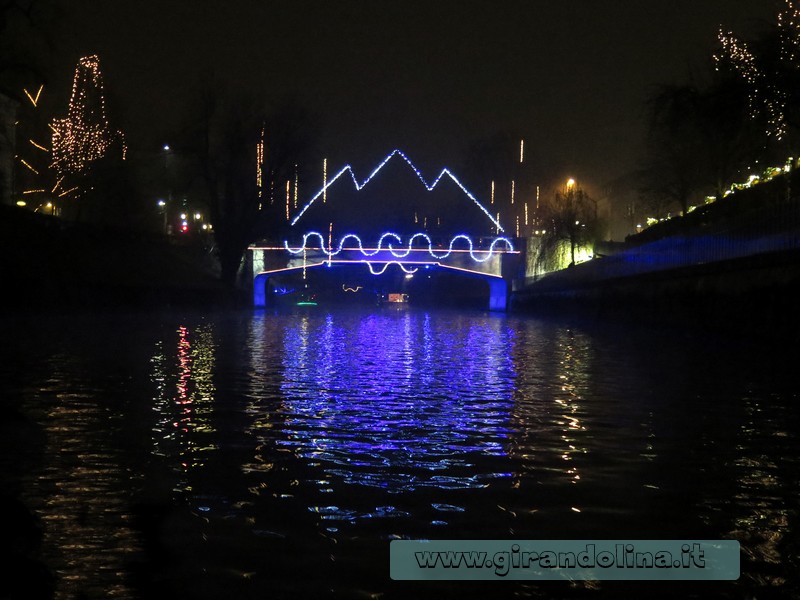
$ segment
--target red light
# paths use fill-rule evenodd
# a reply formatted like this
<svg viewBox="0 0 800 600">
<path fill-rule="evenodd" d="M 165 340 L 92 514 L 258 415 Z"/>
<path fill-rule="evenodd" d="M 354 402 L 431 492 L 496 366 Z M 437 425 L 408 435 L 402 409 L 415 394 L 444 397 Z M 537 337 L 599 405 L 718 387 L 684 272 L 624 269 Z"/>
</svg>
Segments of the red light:
<svg viewBox="0 0 800 600">
<path fill-rule="evenodd" d="M 184 225 L 181 227 L 181 231 L 183 232 L 187 232 L 188 230 L 188 225 Z"/>
</svg>

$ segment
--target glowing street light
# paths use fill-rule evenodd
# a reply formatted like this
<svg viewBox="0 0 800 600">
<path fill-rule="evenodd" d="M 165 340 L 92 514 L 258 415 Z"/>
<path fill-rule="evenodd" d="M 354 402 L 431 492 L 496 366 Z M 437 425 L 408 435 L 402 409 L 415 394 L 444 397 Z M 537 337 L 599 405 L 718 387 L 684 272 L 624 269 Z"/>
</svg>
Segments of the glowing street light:
<svg viewBox="0 0 800 600">
<path fill-rule="evenodd" d="M 573 188 L 575 186 L 576 182 L 574 178 L 569 178 L 566 183 L 566 187 L 569 189 Z"/>
</svg>

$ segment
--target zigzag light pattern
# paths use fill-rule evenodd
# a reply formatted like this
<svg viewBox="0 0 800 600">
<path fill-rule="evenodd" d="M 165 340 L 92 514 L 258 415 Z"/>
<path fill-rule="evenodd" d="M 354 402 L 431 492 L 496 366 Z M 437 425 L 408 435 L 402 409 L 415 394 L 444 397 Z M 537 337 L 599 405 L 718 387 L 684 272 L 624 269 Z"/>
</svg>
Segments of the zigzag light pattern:
<svg viewBox="0 0 800 600">
<path fill-rule="evenodd" d="M 303 235 L 302 247 L 292 249 L 285 240 L 284 248 L 294 255 L 309 251 L 317 251 L 316 247 L 308 245 L 308 238 L 315 238 L 319 240 L 319 250 L 329 257 L 333 257 L 343 251 L 345 241 L 349 239 L 355 240 L 362 255 L 366 257 L 373 257 L 383 250 L 387 250 L 395 257 L 399 259 L 408 257 L 411 253 L 414 240 L 418 238 L 424 238 L 428 244 L 428 252 L 434 259 L 444 259 L 454 252 L 453 247 L 458 240 L 465 240 L 469 247 L 469 254 L 474 261 L 480 263 L 488 261 L 494 253 L 509 252 L 514 252 L 513 245 L 509 239 L 502 237 L 495 238 L 490 245 L 488 251 L 478 251 L 486 256 L 476 255 L 472 239 L 464 234 L 455 235 L 451 240 L 447 251 L 443 253 L 436 253 L 433 249 L 432 239 L 425 233 L 415 233 L 408 241 L 408 247 L 396 250 L 391 241 L 383 247 L 384 240 L 388 238 L 395 240 L 398 245 L 402 244 L 402 238 L 398 234 L 390 232 L 384 233 L 379 239 L 376 249 L 371 251 L 365 249 L 361 239 L 355 234 L 347 234 L 341 238 L 335 250 L 326 248 L 325 239 L 320 232 L 309 232 Z M 498 244 L 505 245 L 505 250 L 495 249 Z"/>
<path fill-rule="evenodd" d="M 504 231 L 501 225 L 458 179 L 449 169 L 444 168 L 432 183 L 428 183 L 419 170 L 401 150 L 395 149 L 374 169 L 366 179 L 359 183 L 351 165 L 346 165 L 340 171 L 324 184 L 323 188 L 318 191 L 304 206 L 291 222 L 293 227 L 311 205 L 319 198 L 327 194 L 327 189 L 346 173 L 350 175 L 357 191 L 359 191 L 370 182 L 385 165 L 396 155 L 400 156 L 411 168 L 428 191 L 432 191 L 442 179 L 446 175 L 470 198 L 491 221 L 499 231 Z"/>
</svg>

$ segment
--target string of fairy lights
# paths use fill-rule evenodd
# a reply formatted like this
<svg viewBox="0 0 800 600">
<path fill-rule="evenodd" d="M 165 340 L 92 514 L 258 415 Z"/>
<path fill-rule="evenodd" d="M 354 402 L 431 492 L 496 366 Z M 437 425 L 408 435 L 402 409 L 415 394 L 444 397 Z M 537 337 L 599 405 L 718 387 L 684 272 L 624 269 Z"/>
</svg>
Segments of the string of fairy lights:
<svg viewBox="0 0 800 600">
<path fill-rule="evenodd" d="M 91 163 L 106 155 L 112 146 L 119 143 L 124 160 L 126 152 L 125 140 L 121 131 L 113 130 L 110 125 L 107 116 L 102 76 L 98 55 L 91 55 L 80 59 L 75 70 L 70 100 L 66 118 L 54 119 L 51 125 L 52 133 L 52 166 L 59 175 L 85 173 Z"/>
<path fill-rule="evenodd" d="M 752 118 L 763 116 L 766 124 L 765 131 L 767 136 L 780 140 L 784 138 L 788 131 L 788 122 L 787 111 L 789 103 L 789 92 L 784 86 L 784 72 L 797 72 L 800 68 L 798 61 L 800 54 L 800 2 L 796 0 L 784 0 L 783 8 L 777 14 L 777 30 L 779 53 L 777 62 L 770 58 L 762 60 L 753 52 L 745 41 L 739 39 L 731 32 L 720 29 L 718 36 L 719 50 L 713 57 L 716 70 L 728 69 L 739 76 L 748 86 L 748 106 Z"/>
<path fill-rule="evenodd" d="M 540 202 L 540 186 L 530 184 L 529 177 L 525 177 L 521 170 L 517 173 L 520 179 L 513 177 L 507 180 L 507 187 L 500 181 L 492 179 L 490 183 L 489 200 L 490 211 L 458 178 L 449 168 L 443 168 L 433 180 L 427 179 L 409 157 L 399 149 L 395 149 L 385 156 L 364 179 L 360 179 L 351 165 L 347 164 L 330 176 L 328 158 L 322 160 L 322 186 L 303 204 L 299 205 L 300 191 L 299 165 L 295 165 L 294 176 L 282 182 L 284 200 L 281 212 L 290 226 L 294 227 L 315 203 L 327 204 L 330 188 L 344 176 L 348 175 L 356 191 L 360 191 L 372 181 L 392 159 L 403 161 L 412 171 L 427 191 L 432 192 L 444 179 L 453 182 L 463 193 L 491 222 L 494 233 L 498 236 L 506 231 L 502 224 L 502 217 L 513 224 L 513 235 L 518 238 L 537 233 L 533 229 L 539 220 Z M 265 187 L 264 174 L 264 165 L 266 149 L 266 136 L 263 129 L 255 151 L 257 164 L 255 182 L 260 191 Z M 429 225 L 440 229 L 444 220 L 441 215 L 424 215 L 415 209 L 412 221 L 424 231 L 429 231 Z M 520 139 L 518 153 L 518 165 L 525 164 L 525 139 Z M 270 181 L 270 190 L 274 189 L 275 182 Z M 260 210 L 264 207 L 259 203 Z"/>
<path fill-rule="evenodd" d="M 111 127 L 106 110 L 102 73 L 98 56 L 92 55 L 81 58 L 76 65 L 66 117 L 50 120 L 47 125 L 51 143 L 49 149 L 41 137 L 41 132 L 31 134 L 24 148 L 31 150 L 16 157 L 27 176 L 20 178 L 21 196 L 16 205 L 55 215 L 60 214 L 61 201 L 77 197 L 82 191 L 82 177 L 86 175 L 92 163 L 116 150 L 124 160 L 127 151 L 124 135 Z M 35 90 L 22 89 L 23 95 L 30 104 L 29 109 L 38 109 L 44 90 L 44 85 Z M 34 112 L 26 116 L 25 126 L 33 128 L 40 117 Z"/>
<path fill-rule="evenodd" d="M 373 179 L 392 158 L 398 157 L 405 161 L 428 191 L 433 191 L 445 176 L 457 185 L 462 191 L 492 222 L 499 231 L 505 231 L 497 219 L 486 209 L 449 169 L 444 168 L 434 180 L 429 183 L 416 166 L 402 151 L 395 149 L 386 156 L 364 180 L 359 181 L 351 165 L 346 165 L 331 178 L 327 180 L 327 162 L 323 162 L 325 171 L 323 186 L 299 211 L 290 222 L 293 227 L 310 207 L 321 197 L 325 203 L 327 196 L 327 190 L 343 175 L 348 174 L 352 180 L 356 190 L 359 191 Z"/>
<path fill-rule="evenodd" d="M 296 255 L 309 252 L 321 252 L 329 257 L 333 257 L 347 250 L 358 250 L 365 258 L 373 257 L 382 252 L 387 252 L 393 257 L 399 259 L 406 258 L 413 253 L 425 252 L 435 259 L 444 259 L 455 253 L 465 252 L 469 254 L 473 261 L 480 263 L 488 261 L 493 255 L 508 252 L 514 252 L 514 246 L 510 239 L 503 237 L 493 239 L 486 250 L 475 250 L 475 244 L 471 237 L 465 234 L 459 234 L 452 237 L 446 251 L 436 251 L 432 240 L 426 233 L 414 233 L 404 245 L 402 236 L 392 232 L 385 232 L 378 240 L 377 245 L 373 248 L 365 248 L 363 241 L 357 234 L 350 233 L 341 237 L 335 246 L 329 237 L 327 245 L 322 233 L 312 231 L 303 235 L 302 242 L 299 247 L 293 247 L 289 245 L 288 241 L 284 241 L 284 248 L 289 252 Z M 427 247 L 414 247 L 415 241 L 419 239 L 425 240 Z M 351 239 L 355 244 L 352 248 L 344 245 Z M 309 239 L 317 239 L 319 244 L 309 244 Z M 460 242 L 466 248 L 457 248 Z"/>
</svg>

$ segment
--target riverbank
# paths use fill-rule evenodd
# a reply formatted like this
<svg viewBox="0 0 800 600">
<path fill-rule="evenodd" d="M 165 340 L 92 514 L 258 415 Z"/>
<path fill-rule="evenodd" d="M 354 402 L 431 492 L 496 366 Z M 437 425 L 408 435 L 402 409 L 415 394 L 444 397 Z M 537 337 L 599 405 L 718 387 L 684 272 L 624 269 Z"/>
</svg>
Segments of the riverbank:
<svg viewBox="0 0 800 600">
<path fill-rule="evenodd" d="M 604 279 L 593 277 L 596 270 L 590 263 L 572 268 L 552 278 L 546 278 L 514 295 L 512 308 L 516 311 L 534 314 L 577 314 L 590 318 L 634 321 L 651 324 L 657 323 L 718 331 L 734 331 L 761 337 L 795 338 L 800 330 L 800 321 L 796 309 L 797 298 L 800 293 L 800 251 L 765 254 L 708 264 L 703 264 L 630 276 Z"/>
<path fill-rule="evenodd" d="M 624 245 L 608 255 L 536 278 L 514 292 L 511 305 L 514 310 L 535 313 L 567 313 L 602 319 L 621 319 L 745 333 L 751 335 L 784 338 L 795 337 L 800 330 L 800 320 L 795 307 L 800 288 L 800 199 L 790 192 L 799 184 L 793 174 L 735 194 L 681 217 L 660 223 L 638 235 L 629 237 Z"/>
<path fill-rule="evenodd" d="M 239 298 L 219 282 L 210 250 L 197 241 L 176 240 L 152 233 L 74 223 L 3 205 L 0 209 L 0 278 L 3 283 L 2 306 L 16 310 L 62 309 L 218 305 L 224 306 L 236 304 Z"/>
</svg>

